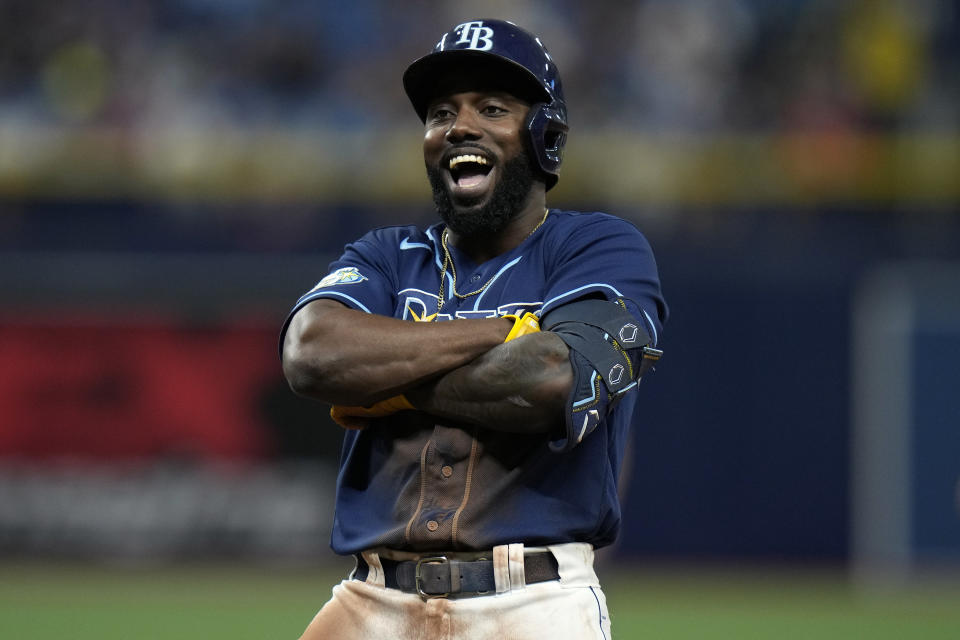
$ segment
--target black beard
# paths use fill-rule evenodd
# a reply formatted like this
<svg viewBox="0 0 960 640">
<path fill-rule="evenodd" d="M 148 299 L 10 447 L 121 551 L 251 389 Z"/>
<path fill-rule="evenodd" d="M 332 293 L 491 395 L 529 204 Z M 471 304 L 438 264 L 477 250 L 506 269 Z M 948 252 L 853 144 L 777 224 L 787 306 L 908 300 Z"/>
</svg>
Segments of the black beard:
<svg viewBox="0 0 960 640">
<path fill-rule="evenodd" d="M 460 237 L 472 237 L 481 234 L 496 234 L 502 232 L 510 222 L 522 209 L 528 197 L 535 178 L 531 162 L 526 152 L 521 152 L 503 165 L 500 176 L 488 203 L 475 213 L 465 214 L 457 212 L 445 185 L 440 170 L 434 167 L 427 167 L 428 178 L 432 188 L 434 201 L 441 219 Z"/>
</svg>

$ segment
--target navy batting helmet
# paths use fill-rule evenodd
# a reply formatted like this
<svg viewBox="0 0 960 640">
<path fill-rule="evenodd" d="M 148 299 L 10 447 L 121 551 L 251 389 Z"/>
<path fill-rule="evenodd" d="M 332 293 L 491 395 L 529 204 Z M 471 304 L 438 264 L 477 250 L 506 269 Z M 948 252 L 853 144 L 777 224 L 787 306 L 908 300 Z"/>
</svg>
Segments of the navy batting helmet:
<svg viewBox="0 0 960 640">
<path fill-rule="evenodd" d="M 534 153 L 539 166 L 547 175 L 546 189 L 551 188 L 557 181 L 568 129 L 566 107 L 558 70 L 547 50 L 538 38 L 513 23 L 492 18 L 461 23 L 443 35 L 431 53 L 414 61 L 403 74 L 404 88 L 421 120 L 425 121 L 429 102 L 436 97 L 438 76 L 452 69 L 461 69 L 473 65 L 496 65 L 498 79 L 513 92 L 532 102 L 526 125 Z"/>
</svg>

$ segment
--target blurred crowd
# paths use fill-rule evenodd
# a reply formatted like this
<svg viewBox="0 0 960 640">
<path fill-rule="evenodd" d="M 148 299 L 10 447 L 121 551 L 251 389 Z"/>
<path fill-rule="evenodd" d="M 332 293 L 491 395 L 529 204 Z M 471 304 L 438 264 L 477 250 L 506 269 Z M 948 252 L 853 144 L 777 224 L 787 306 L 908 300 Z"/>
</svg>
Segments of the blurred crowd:
<svg viewBox="0 0 960 640">
<path fill-rule="evenodd" d="M 563 72 L 575 127 L 694 132 L 852 128 L 869 131 L 911 128 L 957 131 L 960 117 L 960 8 L 949 0 L 710 0 L 572 1 L 513 0 L 483 4 L 482 14 L 508 18 L 542 35 Z M 358 0 L 352 2 L 273 0 L 78 1 L 67 3 L 3 0 L 0 4 L 0 125 L 151 127 L 173 123 L 200 126 L 258 125 L 352 129 L 411 124 L 412 116 L 400 86 L 401 71 L 448 27 L 475 14 L 479 8 L 467 2 Z"/>
</svg>

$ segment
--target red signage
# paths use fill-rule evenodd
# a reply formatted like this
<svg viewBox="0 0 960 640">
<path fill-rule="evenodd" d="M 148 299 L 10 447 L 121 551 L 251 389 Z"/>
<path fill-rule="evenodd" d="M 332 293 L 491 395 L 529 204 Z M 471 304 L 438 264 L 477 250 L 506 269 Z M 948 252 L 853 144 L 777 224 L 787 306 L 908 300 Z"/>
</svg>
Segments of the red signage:
<svg viewBox="0 0 960 640">
<path fill-rule="evenodd" d="M 271 437 L 259 406 L 265 389 L 274 388 L 282 378 L 276 350 L 277 329 L 273 328 L 176 326 L 172 324 L 131 324 L 88 323 L 73 325 L 24 325 L 0 323 L 0 456 L 40 459 L 65 457 L 105 459 L 159 457 L 254 459 L 269 454 Z"/>
</svg>

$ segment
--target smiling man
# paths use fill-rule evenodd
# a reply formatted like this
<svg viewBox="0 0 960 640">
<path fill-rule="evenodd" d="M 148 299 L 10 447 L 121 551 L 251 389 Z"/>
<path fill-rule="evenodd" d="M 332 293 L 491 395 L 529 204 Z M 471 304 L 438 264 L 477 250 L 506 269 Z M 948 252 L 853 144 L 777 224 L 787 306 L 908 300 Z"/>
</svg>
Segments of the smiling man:
<svg viewBox="0 0 960 640">
<path fill-rule="evenodd" d="M 294 392 L 332 404 L 332 419 L 345 428 L 331 545 L 336 553 L 354 555 L 357 565 L 305 630 L 302 638 L 382 639 L 611 638 L 606 602 L 593 568 L 593 551 L 614 541 L 620 522 L 617 481 L 631 424 L 642 425 L 638 382 L 660 357 L 657 343 L 668 314 L 648 241 L 632 224 L 610 215 L 548 209 L 545 193 L 557 183 L 568 126 L 559 71 L 540 39 L 511 23 L 494 19 L 464 22 L 443 35 L 431 54 L 412 62 L 403 77 L 404 88 L 424 126 L 423 158 L 441 222 L 424 229 L 410 226 L 379 228 L 350 244 L 317 285 L 297 301 L 280 335 L 284 372 Z"/>
</svg>

